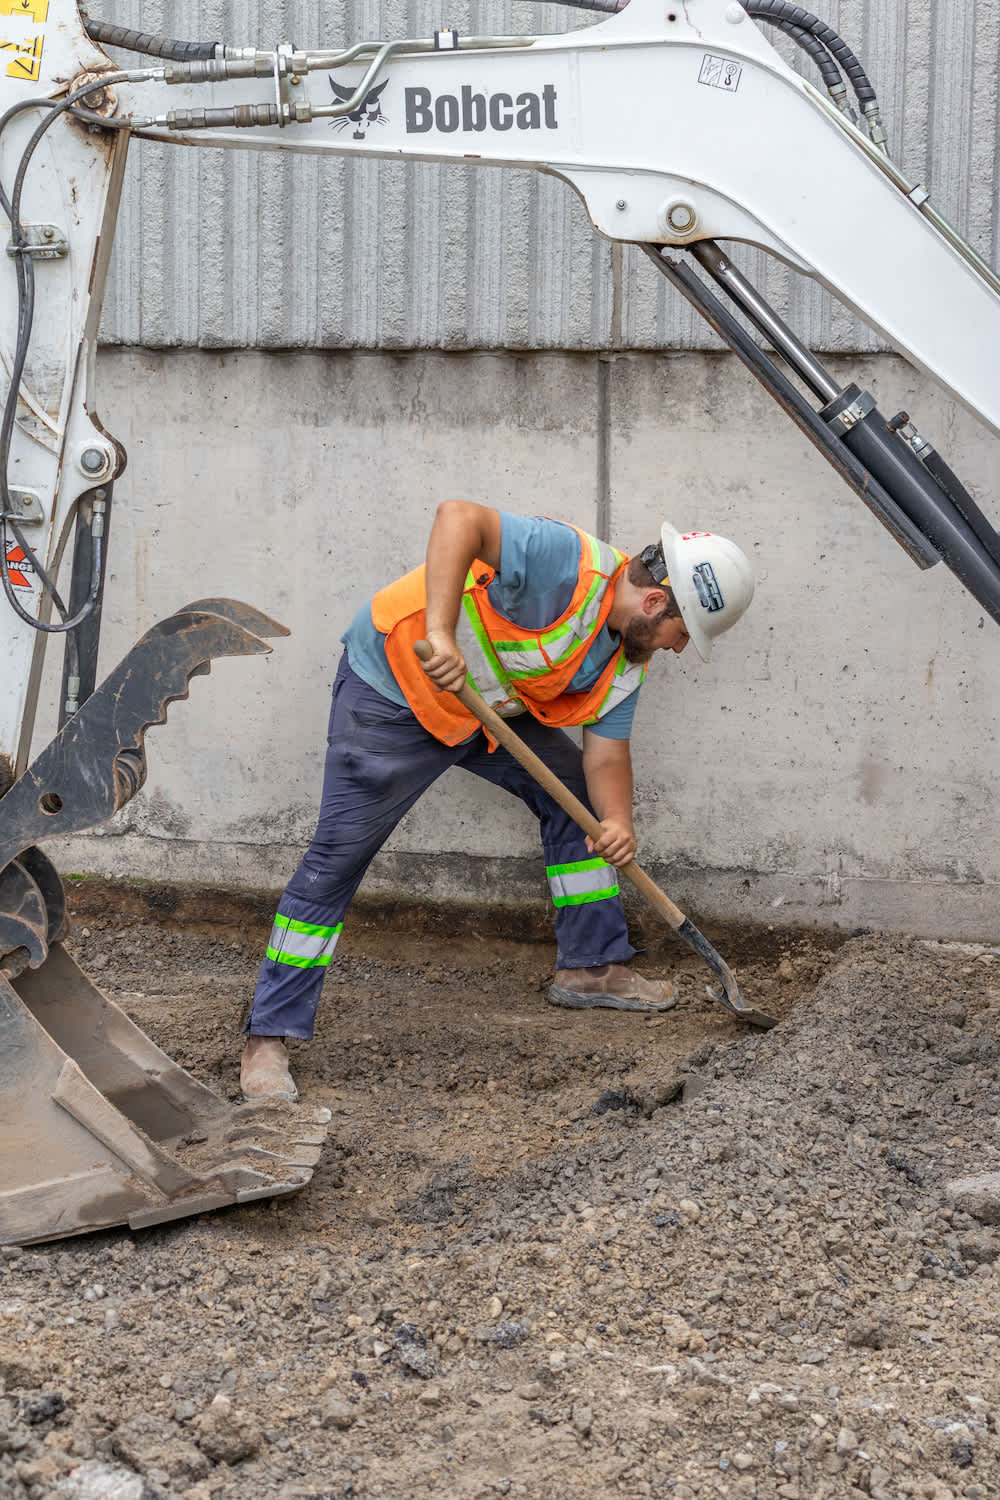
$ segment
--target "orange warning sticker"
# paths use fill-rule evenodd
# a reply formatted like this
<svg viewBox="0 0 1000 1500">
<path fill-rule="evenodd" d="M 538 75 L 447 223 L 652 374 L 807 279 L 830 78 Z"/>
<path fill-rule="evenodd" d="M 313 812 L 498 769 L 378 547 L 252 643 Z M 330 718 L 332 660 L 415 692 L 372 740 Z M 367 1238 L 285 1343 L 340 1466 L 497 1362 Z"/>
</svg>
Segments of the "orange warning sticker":
<svg viewBox="0 0 1000 1500">
<path fill-rule="evenodd" d="M 9 581 L 14 588 L 28 589 L 32 587 L 29 575 L 34 574 L 34 569 L 28 556 L 20 546 L 16 546 L 13 550 L 7 552 L 6 557 Z"/>
<path fill-rule="evenodd" d="M 0 53 L 5 52 L 15 54 L 6 64 L 6 77 L 35 81 L 39 80 L 44 44 L 44 38 L 38 37 L 29 42 L 18 42 L 0 41 Z"/>
<path fill-rule="evenodd" d="M 38 25 L 46 21 L 49 4 L 49 0 L 0 0 L 0 15 L 15 16 L 26 16 Z"/>
</svg>

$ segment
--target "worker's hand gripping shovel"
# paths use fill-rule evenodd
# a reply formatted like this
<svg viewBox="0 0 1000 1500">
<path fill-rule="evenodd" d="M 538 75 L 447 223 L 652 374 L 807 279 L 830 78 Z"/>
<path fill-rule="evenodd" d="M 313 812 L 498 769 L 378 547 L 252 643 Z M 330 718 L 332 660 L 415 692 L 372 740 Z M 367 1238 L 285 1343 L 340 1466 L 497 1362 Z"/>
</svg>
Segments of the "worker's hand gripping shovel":
<svg viewBox="0 0 1000 1500">
<path fill-rule="evenodd" d="M 645 871 L 634 860 L 616 868 L 661 915 L 673 931 L 705 961 L 721 981 L 721 989 L 710 988 L 709 994 L 735 1017 L 761 1029 L 768 1029 L 778 1024 L 776 1019 L 749 1005 L 740 996 L 736 980 L 726 963 L 702 934 L 659 888 Z M 599 821 L 590 811 L 527 746 L 500 716 L 487 705 L 467 681 L 455 695 L 466 709 L 473 714 L 495 740 L 504 746 L 590 838 L 598 839 L 602 831 Z M 414 648 L 422 663 L 430 659 L 432 651 L 427 641 L 418 641 Z"/>
</svg>

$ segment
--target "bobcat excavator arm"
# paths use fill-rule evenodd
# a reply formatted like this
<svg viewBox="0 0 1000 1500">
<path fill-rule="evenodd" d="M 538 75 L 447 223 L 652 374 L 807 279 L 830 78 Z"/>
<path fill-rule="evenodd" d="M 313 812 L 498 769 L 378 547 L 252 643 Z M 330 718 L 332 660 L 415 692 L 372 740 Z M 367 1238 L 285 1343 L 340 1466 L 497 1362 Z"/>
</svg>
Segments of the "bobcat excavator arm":
<svg viewBox="0 0 1000 1500">
<path fill-rule="evenodd" d="M 0 0 L 0 207 L 10 227 L 0 312 L 0 568 L 4 689 L 0 702 L 0 1242 L 74 1233 L 103 1224 L 148 1222 L 303 1184 L 320 1147 L 322 1120 L 259 1127 L 241 1120 L 165 1058 L 77 971 L 60 943 L 65 914 L 59 877 L 35 845 L 49 833 L 91 826 L 125 803 L 145 777 L 144 734 L 217 654 L 255 654 L 279 627 L 233 600 L 201 601 L 153 628 L 99 688 L 95 672 L 114 483 L 126 458 L 98 417 L 92 372 L 102 295 L 129 139 L 134 134 L 188 144 L 534 168 L 561 178 L 581 196 L 599 233 L 643 245 L 653 263 L 717 330 L 922 568 L 943 559 L 983 608 L 1000 622 L 1000 539 L 959 482 L 904 414 L 886 423 L 868 392 L 839 385 L 733 265 L 720 240 L 753 243 L 821 283 L 1000 434 L 1000 391 L 991 353 L 1000 343 L 1000 282 L 890 159 L 873 88 L 851 50 L 824 24 L 785 0 L 579 0 L 607 18 L 566 35 L 464 37 L 447 28 L 431 36 L 315 49 L 170 42 L 86 19 L 74 0 Z M 65 642 L 59 735 L 28 765 L 46 640 L 57 633 Z M 825 96 L 786 65 L 755 20 L 795 36 L 820 70 Z M 44 1147 L 35 1160 L 22 1149 L 24 1121 Z M 128 64 L 112 63 L 103 46 L 127 51 Z"/>
</svg>

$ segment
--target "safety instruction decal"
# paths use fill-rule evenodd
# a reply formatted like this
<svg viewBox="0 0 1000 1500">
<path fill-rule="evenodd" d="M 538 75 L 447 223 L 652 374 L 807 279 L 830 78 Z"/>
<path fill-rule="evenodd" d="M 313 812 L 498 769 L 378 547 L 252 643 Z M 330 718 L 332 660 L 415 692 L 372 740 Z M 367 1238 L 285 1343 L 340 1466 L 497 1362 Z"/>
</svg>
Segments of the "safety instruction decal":
<svg viewBox="0 0 1000 1500">
<path fill-rule="evenodd" d="M 5 76 L 34 81 L 39 80 L 43 47 L 43 39 L 39 37 L 30 42 L 18 43 L 0 40 L 0 51 L 13 53 L 14 57 L 7 64 Z"/>
<path fill-rule="evenodd" d="M 10 15 L 26 16 L 38 25 L 46 22 L 49 0 L 0 0 L 0 15 Z"/>
<path fill-rule="evenodd" d="M 29 81 L 37 81 L 40 76 L 44 44 L 44 35 L 37 35 L 25 40 L 0 40 L 0 53 L 12 54 L 8 59 L 5 71 L 7 77 Z M 49 0 L 0 0 L 0 16 L 21 17 L 36 25 L 42 26 L 47 19 Z"/>
<path fill-rule="evenodd" d="M 709 54 L 705 54 L 699 76 L 699 83 L 731 92 L 735 92 L 739 89 L 742 73 L 742 66 L 733 60 Z"/>
<path fill-rule="evenodd" d="M 34 574 L 34 570 L 31 560 L 20 546 L 16 546 L 6 553 L 7 570 L 10 583 L 14 588 L 30 590 L 32 586 L 31 578 Z"/>
</svg>

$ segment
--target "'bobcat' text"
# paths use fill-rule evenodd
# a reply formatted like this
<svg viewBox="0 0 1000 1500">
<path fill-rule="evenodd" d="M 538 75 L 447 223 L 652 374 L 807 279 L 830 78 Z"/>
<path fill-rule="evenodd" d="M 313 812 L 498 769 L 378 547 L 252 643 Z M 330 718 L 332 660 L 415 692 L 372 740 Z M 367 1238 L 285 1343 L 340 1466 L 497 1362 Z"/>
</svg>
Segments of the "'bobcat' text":
<svg viewBox="0 0 1000 1500">
<path fill-rule="evenodd" d="M 440 94 L 435 97 L 427 87 L 406 87 L 405 92 L 405 124 L 407 133 L 424 133 L 436 129 L 442 133 L 486 131 L 487 127 L 497 131 L 557 129 L 555 85 L 545 84 L 540 93 L 525 91 L 515 96 L 504 92 L 488 95 L 463 85 L 459 94 Z"/>
</svg>

